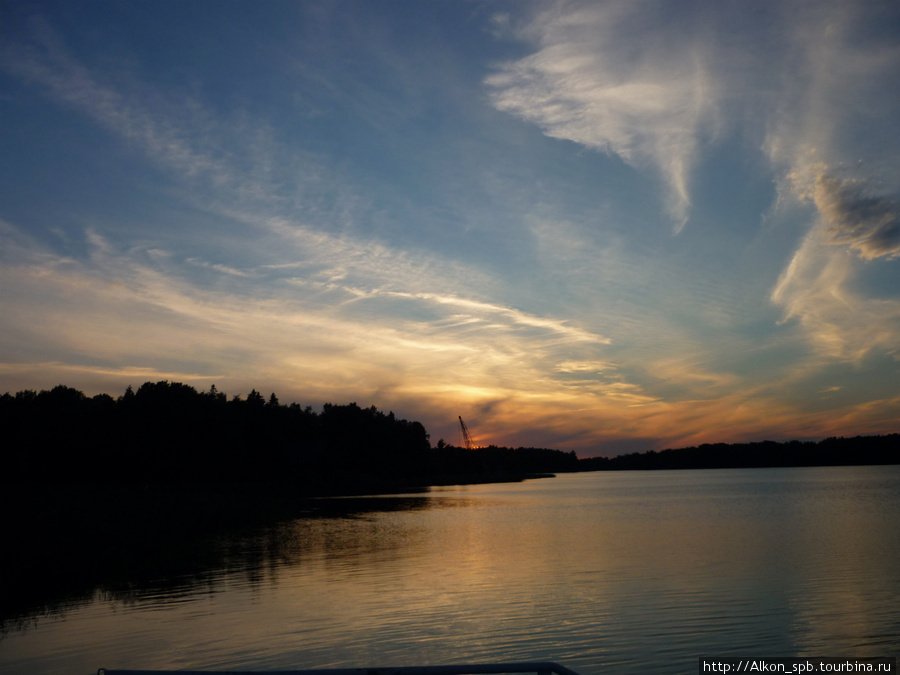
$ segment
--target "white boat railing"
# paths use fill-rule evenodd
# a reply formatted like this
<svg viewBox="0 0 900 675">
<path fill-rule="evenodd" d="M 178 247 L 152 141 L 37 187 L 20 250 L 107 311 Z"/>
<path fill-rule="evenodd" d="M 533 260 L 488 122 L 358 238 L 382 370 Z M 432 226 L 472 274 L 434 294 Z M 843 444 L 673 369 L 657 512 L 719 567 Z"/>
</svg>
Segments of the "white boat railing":
<svg viewBox="0 0 900 675">
<path fill-rule="evenodd" d="M 513 663 L 499 663 L 429 666 L 414 666 L 379 668 L 322 669 L 300 670 L 244 671 L 154 670 L 121 670 L 100 668 L 97 675 L 264 675 L 340 675 L 496 675 L 520 673 L 534 673 L 538 675 L 579 675 L 574 671 L 554 662 L 515 662 Z"/>
</svg>

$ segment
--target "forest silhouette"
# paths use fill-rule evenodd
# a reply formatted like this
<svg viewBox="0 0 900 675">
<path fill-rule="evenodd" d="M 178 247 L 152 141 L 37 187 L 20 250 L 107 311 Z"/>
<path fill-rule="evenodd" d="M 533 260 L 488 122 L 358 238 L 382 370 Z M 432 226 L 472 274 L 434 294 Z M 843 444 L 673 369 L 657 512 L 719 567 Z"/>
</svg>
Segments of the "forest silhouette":
<svg viewBox="0 0 900 675">
<path fill-rule="evenodd" d="M 254 388 L 246 398 L 228 397 L 213 386 L 204 393 L 180 382 L 146 382 L 135 391 L 130 387 L 117 400 L 105 393 L 90 397 L 63 384 L 39 393 L 27 390 L 1 396 L 3 484 L 80 483 L 169 485 L 186 484 L 274 484 L 291 487 L 308 494 L 409 487 L 456 482 L 521 479 L 536 474 L 577 470 L 576 453 L 549 449 L 488 447 L 470 451 L 440 442 L 433 449 L 424 426 L 369 406 L 324 404 L 321 412 L 294 403 L 283 406 L 273 392 L 267 399 Z"/>
<path fill-rule="evenodd" d="M 274 392 L 266 398 L 254 388 L 246 397 L 228 397 L 213 385 L 203 393 L 181 382 L 145 382 L 135 392 L 130 386 L 117 399 L 105 393 L 89 397 L 79 390 L 62 385 L 38 392 L 26 390 L 0 396 L 0 439 L 2 443 L 0 482 L 7 486 L 38 484 L 166 485 L 274 485 L 305 495 L 384 491 L 441 484 L 512 480 L 571 471 L 725 468 L 871 464 L 892 464 L 900 461 L 900 435 L 826 439 L 818 442 L 804 441 L 713 444 L 608 457 L 576 458 L 576 453 L 544 448 L 512 448 L 491 446 L 468 450 L 439 441 L 434 448 L 423 425 L 368 406 L 325 404 L 319 413 L 309 406 L 281 404 Z"/>
</svg>

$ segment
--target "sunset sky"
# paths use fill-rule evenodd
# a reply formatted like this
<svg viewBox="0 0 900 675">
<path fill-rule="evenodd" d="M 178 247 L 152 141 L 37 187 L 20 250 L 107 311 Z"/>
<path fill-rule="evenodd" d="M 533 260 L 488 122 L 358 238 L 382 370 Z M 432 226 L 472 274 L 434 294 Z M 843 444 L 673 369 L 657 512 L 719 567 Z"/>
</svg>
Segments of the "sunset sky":
<svg viewBox="0 0 900 675">
<path fill-rule="evenodd" d="M 607 2 L 229 1 L 3 2 L 0 6 L 0 393 L 66 384 L 91 395 L 164 379 L 245 396 L 253 388 L 303 406 L 355 402 L 421 421 L 432 436 L 455 444 L 460 414 L 478 442 L 563 448 L 588 456 L 720 442 L 900 432 L 900 2 L 887 1 L 643 0 Z"/>
</svg>

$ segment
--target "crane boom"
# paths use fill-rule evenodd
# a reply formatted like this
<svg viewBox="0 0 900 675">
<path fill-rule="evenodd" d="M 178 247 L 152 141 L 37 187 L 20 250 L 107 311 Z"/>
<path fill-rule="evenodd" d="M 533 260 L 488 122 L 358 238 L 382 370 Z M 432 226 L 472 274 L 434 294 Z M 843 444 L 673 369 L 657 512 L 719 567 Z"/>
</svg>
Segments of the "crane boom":
<svg viewBox="0 0 900 675">
<path fill-rule="evenodd" d="M 473 443 L 467 427 L 461 416 L 459 416 L 459 420 L 461 432 L 466 449 L 469 450 L 473 449 Z"/>
</svg>

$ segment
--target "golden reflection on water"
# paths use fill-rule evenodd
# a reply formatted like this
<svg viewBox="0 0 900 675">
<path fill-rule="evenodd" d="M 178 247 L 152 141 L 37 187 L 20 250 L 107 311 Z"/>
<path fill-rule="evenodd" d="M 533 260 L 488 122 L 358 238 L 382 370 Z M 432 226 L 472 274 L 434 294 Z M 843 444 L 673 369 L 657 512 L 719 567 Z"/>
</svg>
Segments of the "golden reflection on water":
<svg viewBox="0 0 900 675">
<path fill-rule="evenodd" d="M 586 474 L 522 483 L 437 489 L 425 495 L 322 501 L 312 517 L 283 523 L 222 542 L 224 562 L 205 581 L 122 600 L 120 595 L 105 598 L 0 641 L 0 667 L 8 673 L 58 664 L 71 672 L 110 668 L 264 669 L 428 664 L 504 660 L 557 660 L 587 675 L 603 672 L 694 672 L 699 654 L 787 656 L 885 656 L 900 650 L 900 626 L 897 528 L 900 523 L 900 468 L 743 470 Z"/>
</svg>

